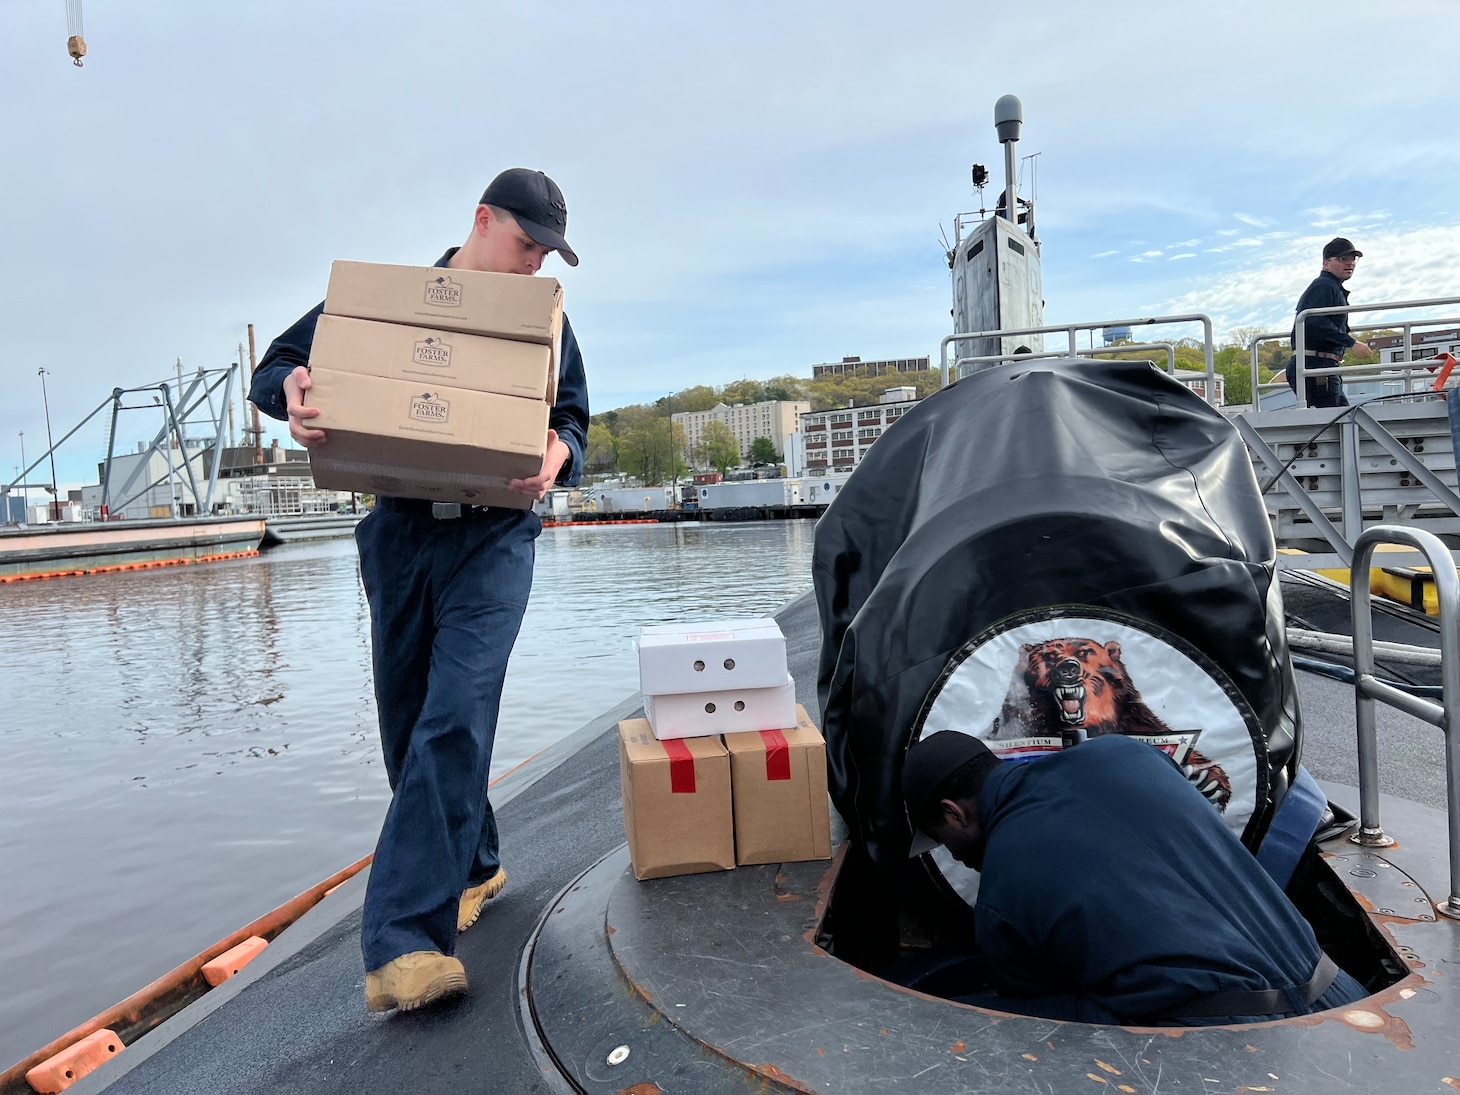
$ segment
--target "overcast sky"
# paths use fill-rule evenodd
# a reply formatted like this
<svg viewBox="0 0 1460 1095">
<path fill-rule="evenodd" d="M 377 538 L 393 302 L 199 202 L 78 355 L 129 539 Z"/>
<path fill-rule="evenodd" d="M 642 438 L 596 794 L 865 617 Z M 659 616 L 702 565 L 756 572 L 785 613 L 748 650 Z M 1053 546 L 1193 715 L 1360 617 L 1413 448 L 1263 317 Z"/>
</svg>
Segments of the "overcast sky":
<svg viewBox="0 0 1460 1095">
<path fill-rule="evenodd" d="M 991 105 L 1004 92 L 1020 94 L 1026 111 L 1021 156 L 1039 152 L 1037 205 L 1048 323 L 1207 311 L 1220 334 L 1239 324 L 1286 328 L 1326 238 L 1346 234 L 1366 253 L 1350 286 L 1359 302 L 1460 294 L 1460 143 L 1454 63 L 1460 8 L 1453 0 L 1264 2 L 827 3 L 432 0 L 430 4 L 85 0 L 86 67 L 69 64 L 64 0 L 0 0 L 0 477 L 45 446 L 39 367 L 45 367 L 56 438 L 121 387 L 231 362 L 252 321 L 261 355 L 271 338 L 320 299 L 333 258 L 427 264 L 465 237 L 480 190 L 502 166 L 541 167 L 563 186 L 578 269 L 551 258 L 585 355 L 594 410 L 647 400 L 692 384 L 794 373 L 842 356 L 933 356 L 949 327 L 950 290 L 939 229 L 976 204 L 968 173 L 974 161 L 1003 176 Z M 61 450 L 59 479 L 92 482 L 105 444 L 101 419 Z M 158 416 L 128 411 L 118 432 L 129 443 L 157 430 Z"/>
</svg>

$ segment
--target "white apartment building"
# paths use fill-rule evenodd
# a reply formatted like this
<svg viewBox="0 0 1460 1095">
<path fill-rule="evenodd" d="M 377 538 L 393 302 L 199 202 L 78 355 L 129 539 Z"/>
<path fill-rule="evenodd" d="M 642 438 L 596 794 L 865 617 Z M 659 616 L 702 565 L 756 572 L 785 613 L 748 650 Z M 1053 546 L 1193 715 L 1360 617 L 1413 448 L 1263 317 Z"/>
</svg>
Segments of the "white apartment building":
<svg viewBox="0 0 1460 1095">
<path fill-rule="evenodd" d="M 706 411 L 680 412 L 672 414 L 672 421 L 683 428 L 687 445 L 691 454 L 702 438 L 705 426 L 712 421 L 720 421 L 729 427 L 737 441 L 741 457 L 745 458 L 757 436 L 770 439 L 777 453 L 785 456 L 789 441 L 799 430 L 800 417 L 811 410 L 808 401 L 763 401 L 751 405 L 737 404 L 730 406 L 721 403 Z"/>
<path fill-rule="evenodd" d="M 920 402 L 913 386 L 888 389 L 876 406 L 849 408 L 802 413 L 801 418 L 805 455 L 805 474 L 811 476 L 850 471 L 860 463 L 866 452 L 881 434 Z"/>
<path fill-rule="evenodd" d="M 1428 360 L 1442 353 L 1460 354 L 1460 328 L 1450 328 L 1445 330 L 1413 331 L 1411 335 L 1410 360 Z M 1404 358 L 1403 335 L 1384 335 L 1373 337 L 1367 340 L 1369 347 L 1380 354 L 1380 360 L 1384 362 L 1397 362 Z"/>
</svg>

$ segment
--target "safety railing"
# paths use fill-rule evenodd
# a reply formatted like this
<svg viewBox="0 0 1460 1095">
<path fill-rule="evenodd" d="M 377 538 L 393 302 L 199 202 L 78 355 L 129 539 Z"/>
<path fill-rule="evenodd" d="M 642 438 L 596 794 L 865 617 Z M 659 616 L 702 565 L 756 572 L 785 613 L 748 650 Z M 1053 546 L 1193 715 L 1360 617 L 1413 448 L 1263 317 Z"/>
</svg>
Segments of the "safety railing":
<svg viewBox="0 0 1460 1095">
<path fill-rule="evenodd" d="M 1062 356 L 1078 356 L 1081 352 L 1078 346 L 1078 333 L 1082 331 L 1092 332 L 1107 328 L 1149 326 L 1172 324 L 1200 323 L 1203 331 L 1203 346 L 1208 402 L 1214 402 L 1216 388 L 1212 321 L 1209 316 L 1202 314 L 1179 315 L 1096 321 L 1011 329 L 1000 329 L 976 332 L 960 332 L 946 336 L 940 342 L 940 365 L 943 387 L 948 385 L 950 368 L 949 347 L 952 343 L 973 340 L 1064 333 L 1068 339 L 1068 353 Z"/>
<path fill-rule="evenodd" d="M 1443 360 L 1443 350 L 1428 358 L 1414 358 L 1413 334 L 1416 328 L 1460 324 L 1460 317 L 1443 317 L 1439 319 L 1415 320 L 1377 324 L 1372 328 L 1355 328 L 1361 334 L 1374 329 L 1400 327 L 1404 338 L 1401 359 L 1355 365 L 1341 366 L 1343 378 L 1356 380 L 1396 381 L 1401 393 L 1424 394 L 1439 361 Z M 1259 348 L 1264 343 L 1275 341 L 1286 343 L 1290 340 L 1290 331 L 1260 333 L 1249 341 L 1250 370 L 1254 409 L 1262 410 L 1261 394 L 1273 391 L 1290 391 L 1281 369 L 1273 380 L 1265 382 L 1260 381 L 1261 367 Z"/>
<path fill-rule="evenodd" d="M 1135 344 L 1114 344 L 1102 347 L 1079 350 L 1078 357 L 1105 356 L 1160 350 L 1167 355 L 1167 371 L 1169 375 L 1176 376 L 1176 365 L 1175 344 L 1167 341 Z M 956 358 L 951 366 L 955 373 L 967 365 L 994 364 L 1007 361 L 1058 358 L 1065 358 L 1071 356 L 1068 351 L 1044 351 L 1040 352 L 972 356 Z"/>
<path fill-rule="evenodd" d="M 1440 728 L 1445 737 L 1446 790 L 1448 818 L 1449 895 L 1435 906 L 1441 915 L 1460 920 L 1460 744 L 1455 739 L 1460 730 L 1460 580 L 1449 551 L 1437 537 L 1422 530 L 1384 524 L 1364 531 L 1356 541 L 1350 582 L 1351 594 L 1360 813 L 1360 828 L 1351 840 L 1363 846 L 1384 847 L 1395 843 L 1382 829 L 1380 818 L 1376 700 Z M 1440 641 L 1440 663 L 1443 698 L 1440 704 L 1412 695 L 1376 678 L 1369 572 L 1374 549 L 1381 544 L 1402 544 L 1421 551 L 1429 563 L 1436 587 Z"/>
<path fill-rule="evenodd" d="M 1401 375 L 1407 370 L 1393 368 L 1395 362 L 1345 366 L 1311 367 L 1307 366 L 1306 321 L 1309 317 L 1424 309 L 1460 304 L 1460 296 L 1362 305 L 1346 305 L 1305 309 L 1297 314 L 1293 334 L 1293 351 L 1296 359 L 1295 390 L 1298 407 L 1307 407 L 1305 378 L 1336 375 L 1369 378 L 1382 375 Z M 1407 360 L 1412 354 L 1412 328 L 1460 323 L 1460 318 L 1426 318 L 1388 321 L 1356 329 L 1361 332 L 1381 327 L 1401 327 L 1404 333 L 1403 350 L 1405 361 L 1411 372 L 1414 366 Z M 1254 339 L 1253 372 L 1254 407 L 1258 405 L 1257 370 Z M 1273 383 L 1261 387 L 1271 388 L 1279 386 Z"/>
</svg>

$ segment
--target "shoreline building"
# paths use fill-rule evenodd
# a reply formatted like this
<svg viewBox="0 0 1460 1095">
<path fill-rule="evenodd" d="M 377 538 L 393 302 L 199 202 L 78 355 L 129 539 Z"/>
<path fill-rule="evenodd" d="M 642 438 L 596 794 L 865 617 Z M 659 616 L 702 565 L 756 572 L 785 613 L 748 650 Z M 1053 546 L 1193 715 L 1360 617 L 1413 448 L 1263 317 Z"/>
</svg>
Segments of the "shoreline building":
<svg viewBox="0 0 1460 1095">
<path fill-rule="evenodd" d="M 709 410 L 672 413 L 672 422 L 683 427 L 687 447 L 692 452 L 702 438 L 706 425 L 712 421 L 723 422 L 736 438 L 742 460 L 747 455 L 754 440 L 759 437 L 767 437 L 783 459 L 800 429 L 800 416 L 810 411 L 810 401 L 764 401 L 753 404 L 717 405 Z"/>
<path fill-rule="evenodd" d="M 901 386 L 888 389 L 874 406 L 839 408 L 801 414 L 801 429 L 804 448 L 805 474 L 814 476 L 828 473 L 849 472 L 859 464 L 872 444 L 903 415 L 920 403 L 914 386 Z"/>
<path fill-rule="evenodd" d="M 1450 353 L 1460 357 L 1460 328 L 1448 328 L 1443 330 L 1415 331 L 1411 334 L 1410 359 L 1416 361 L 1426 361 L 1442 353 Z M 1403 360 L 1404 348 L 1403 334 L 1377 336 L 1366 340 L 1373 351 L 1378 352 L 1381 362 L 1397 362 Z"/>
<path fill-rule="evenodd" d="M 867 370 L 865 375 L 874 377 L 893 372 L 925 371 L 931 368 L 930 357 L 903 359 L 888 359 L 864 361 L 858 356 L 843 357 L 840 362 L 816 364 L 812 366 L 812 379 L 823 376 L 851 374 L 859 370 Z"/>
</svg>

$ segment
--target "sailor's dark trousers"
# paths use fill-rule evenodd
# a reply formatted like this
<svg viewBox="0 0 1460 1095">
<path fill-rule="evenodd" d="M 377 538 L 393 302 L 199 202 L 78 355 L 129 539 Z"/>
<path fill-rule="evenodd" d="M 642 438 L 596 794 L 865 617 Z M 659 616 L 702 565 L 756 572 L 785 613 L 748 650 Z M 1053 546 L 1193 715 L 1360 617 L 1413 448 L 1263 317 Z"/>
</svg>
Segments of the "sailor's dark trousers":
<svg viewBox="0 0 1460 1095">
<path fill-rule="evenodd" d="M 505 672 L 529 596 L 540 518 L 529 512 L 505 509 L 469 510 L 456 520 L 435 520 L 429 503 L 383 498 L 356 530 L 362 578 L 370 608 L 374 682 L 385 769 L 393 792 L 367 882 L 361 937 L 366 970 L 374 970 L 402 954 L 424 950 L 455 953 L 459 896 L 465 888 L 489 878 L 499 867 L 497 829 L 486 791 Z"/>
</svg>

